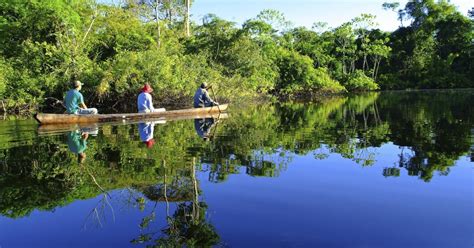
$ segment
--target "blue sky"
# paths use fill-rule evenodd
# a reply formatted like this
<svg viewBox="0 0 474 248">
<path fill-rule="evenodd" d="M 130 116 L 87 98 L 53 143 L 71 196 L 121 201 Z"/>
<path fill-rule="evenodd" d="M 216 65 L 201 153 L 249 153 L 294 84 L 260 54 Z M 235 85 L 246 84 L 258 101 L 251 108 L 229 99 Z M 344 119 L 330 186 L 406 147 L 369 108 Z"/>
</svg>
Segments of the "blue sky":
<svg viewBox="0 0 474 248">
<path fill-rule="evenodd" d="M 309 28 L 316 22 L 327 22 L 330 27 L 336 27 L 363 13 L 369 13 L 377 16 L 376 20 L 382 30 L 391 31 L 396 29 L 399 24 L 396 13 L 382 9 L 383 2 L 391 2 L 398 1 L 403 7 L 408 0 L 285 0 L 193 0 L 191 11 L 192 19 L 197 22 L 201 22 L 202 17 L 209 13 L 213 13 L 222 18 L 228 20 L 241 24 L 245 21 L 256 16 L 261 10 L 268 9 L 274 9 L 283 12 L 286 18 L 292 22 L 295 26 L 305 26 Z M 467 11 L 474 6 L 473 0 L 450 0 L 464 15 L 467 15 Z M 98 2 L 118 4 L 123 2 L 123 0 L 97 0 Z"/>
<path fill-rule="evenodd" d="M 376 15 L 379 28 L 388 31 L 396 29 L 399 24 L 396 14 L 390 11 L 384 11 L 381 6 L 385 2 L 392 2 L 393 0 L 378 1 L 376 0 L 275 0 L 195 0 L 192 6 L 191 12 L 193 21 L 200 21 L 205 14 L 212 13 L 227 20 L 234 21 L 240 24 L 246 20 L 255 17 L 262 9 L 273 9 L 278 10 L 284 13 L 287 19 L 291 21 L 296 26 L 304 26 L 311 27 L 314 22 L 327 22 L 330 27 L 335 27 L 363 13 L 368 13 Z M 474 6 L 471 0 L 450 0 L 463 14 L 467 14 L 468 9 Z M 400 0 L 401 5 L 404 6 L 407 0 Z"/>
</svg>

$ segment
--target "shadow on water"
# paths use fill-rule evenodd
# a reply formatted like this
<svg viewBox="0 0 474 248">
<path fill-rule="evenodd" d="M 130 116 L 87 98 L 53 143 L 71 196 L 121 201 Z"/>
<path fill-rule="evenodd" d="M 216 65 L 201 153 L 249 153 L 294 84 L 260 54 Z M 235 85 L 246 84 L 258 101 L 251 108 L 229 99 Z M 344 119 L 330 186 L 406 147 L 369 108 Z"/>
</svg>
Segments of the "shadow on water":
<svg viewBox="0 0 474 248">
<path fill-rule="evenodd" d="M 315 160 L 324 160 L 335 154 L 357 166 L 372 166 L 379 159 L 377 149 L 390 143 L 398 147 L 397 158 L 380 171 L 380 176 L 395 177 L 406 174 L 430 183 L 436 172 L 448 176 L 451 169 L 462 156 L 469 156 L 474 159 L 473 139 L 474 125 L 474 91 L 443 91 L 426 93 L 421 92 L 394 92 L 374 93 L 322 100 L 316 103 L 270 104 L 240 109 L 235 105 L 230 119 L 220 120 L 210 118 L 172 122 L 157 126 L 152 122 L 129 125 L 105 125 L 95 130 L 80 129 L 43 136 L 38 136 L 30 124 L 26 127 L 18 121 L 1 121 L 0 148 L 0 214 L 10 218 L 26 217 L 34 210 L 50 211 L 80 199 L 89 199 L 104 194 L 97 207 L 91 211 L 91 219 L 101 220 L 99 209 L 114 209 L 109 202 L 111 196 L 106 192 L 121 189 L 128 194 L 131 204 L 139 210 L 148 213 L 138 225 L 140 233 L 131 243 L 168 246 L 172 245 L 209 246 L 219 244 L 220 240 L 215 227 L 208 220 L 206 213 L 207 206 L 196 175 L 197 171 L 206 175 L 201 179 L 216 183 L 225 182 L 231 175 L 244 173 L 253 177 L 277 177 L 285 172 L 289 166 L 297 166 L 291 161 L 298 156 L 310 156 Z M 151 228 L 150 224 L 156 217 L 156 206 L 159 202 L 166 205 L 166 227 Z"/>
</svg>

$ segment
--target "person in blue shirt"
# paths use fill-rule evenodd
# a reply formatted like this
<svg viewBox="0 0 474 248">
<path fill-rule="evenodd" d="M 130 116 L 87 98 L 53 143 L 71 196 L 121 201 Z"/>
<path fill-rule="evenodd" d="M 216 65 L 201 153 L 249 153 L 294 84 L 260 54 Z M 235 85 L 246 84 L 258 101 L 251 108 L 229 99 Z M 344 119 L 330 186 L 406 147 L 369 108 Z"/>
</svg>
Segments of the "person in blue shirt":
<svg viewBox="0 0 474 248">
<path fill-rule="evenodd" d="M 160 112 L 165 110 L 164 108 L 160 108 L 154 109 L 153 104 L 151 93 L 153 90 L 150 85 L 151 84 L 146 83 L 142 89 L 140 94 L 138 96 L 137 100 L 137 104 L 138 112 L 141 113 Z"/>
<path fill-rule="evenodd" d="M 207 90 L 209 88 L 207 84 L 208 83 L 203 82 L 200 87 L 195 93 L 194 98 L 194 108 L 207 107 L 215 106 L 219 105 L 219 103 L 210 98 L 209 94 Z"/>
<path fill-rule="evenodd" d="M 72 85 L 73 89 L 69 90 L 66 94 L 64 102 L 66 108 L 66 112 L 69 114 L 87 115 L 90 114 L 97 114 L 98 112 L 96 108 L 87 108 L 87 107 L 84 102 L 83 95 L 79 92 L 82 88 L 83 84 L 79 81 L 74 81 Z"/>
</svg>

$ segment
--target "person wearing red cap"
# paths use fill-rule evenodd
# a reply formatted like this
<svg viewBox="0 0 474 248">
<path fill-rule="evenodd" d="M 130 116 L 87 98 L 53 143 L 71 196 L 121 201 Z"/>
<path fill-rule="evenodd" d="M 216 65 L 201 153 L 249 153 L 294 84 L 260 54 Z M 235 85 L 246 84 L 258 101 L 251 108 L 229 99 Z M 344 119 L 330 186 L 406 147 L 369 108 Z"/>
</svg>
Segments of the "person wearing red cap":
<svg viewBox="0 0 474 248">
<path fill-rule="evenodd" d="M 151 92 L 153 92 L 153 90 L 150 85 L 147 82 L 142 89 L 140 94 L 138 96 L 137 103 L 138 111 L 139 113 L 143 113 L 156 112 L 164 111 L 166 110 L 162 108 L 156 109 L 153 106 Z"/>
</svg>

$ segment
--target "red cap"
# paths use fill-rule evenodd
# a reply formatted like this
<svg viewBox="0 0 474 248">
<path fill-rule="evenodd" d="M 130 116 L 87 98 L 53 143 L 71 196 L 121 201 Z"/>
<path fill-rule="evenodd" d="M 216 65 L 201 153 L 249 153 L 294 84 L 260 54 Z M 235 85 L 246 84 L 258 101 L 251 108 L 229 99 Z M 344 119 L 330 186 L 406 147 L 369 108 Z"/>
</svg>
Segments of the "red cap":
<svg viewBox="0 0 474 248">
<path fill-rule="evenodd" d="M 149 84 L 147 82 L 147 85 L 146 83 L 142 89 L 142 92 L 149 93 L 151 93 L 153 90 Z"/>
<path fill-rule="evenodd" d="M 149 140 L 143 143 L 145 143 L 147 147 L 148 148 L 152 148 L 155 143 L 154 139 L 151 139 Z"/>
</svg>

